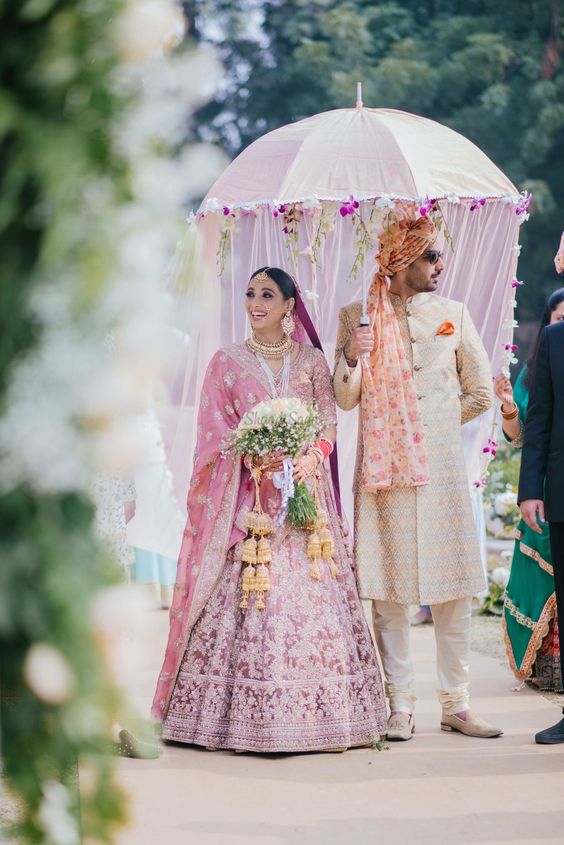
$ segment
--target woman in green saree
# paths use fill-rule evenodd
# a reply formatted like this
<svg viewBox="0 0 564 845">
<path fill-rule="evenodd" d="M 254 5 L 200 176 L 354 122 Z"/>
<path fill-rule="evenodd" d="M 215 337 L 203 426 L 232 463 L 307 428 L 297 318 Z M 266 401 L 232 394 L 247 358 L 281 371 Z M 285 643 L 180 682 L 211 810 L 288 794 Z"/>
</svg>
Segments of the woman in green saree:
<svg viewBox="0 0 564 845">
<path fill-rule="evenodd" d="M 542 534 L 534 533 L 521 518 L 518 526 L 509 582 L 506 591 L 503 620 L 506 648 L 510 665 L 517 678 L 523 682 L 529 680 L 542 689 L 560 691 L 564 687 L 560 666 L 560 647 L 548 526 L 546 523 Z M 524 421 L 526 417 L 529 394 L 542 329 L 549 324 L 564 320 L 564 287 L 553 292 L 547 303 L 533 349 L 513 388 L 508 378 L 500 374 L 495 381 L 495 393 L 501 401 L 502 425 L 505 437 L 516 449 L 523 446 Z"/>
</svg>

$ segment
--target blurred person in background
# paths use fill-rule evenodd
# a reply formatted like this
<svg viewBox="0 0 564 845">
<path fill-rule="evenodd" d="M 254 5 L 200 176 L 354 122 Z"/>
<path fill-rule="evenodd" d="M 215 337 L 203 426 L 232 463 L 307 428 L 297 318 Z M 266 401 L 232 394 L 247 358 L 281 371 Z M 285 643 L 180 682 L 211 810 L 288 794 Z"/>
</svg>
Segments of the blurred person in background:
<svg viewBox="0 0 564 845">
<path fill-rule="evenodd" d="M 540 534 L 530 528 L 522 518 L 518 525 L 509 581 L 506 592 L 503 621 L 508 659 L 515 676 L 522 682 L 530 680 L 542 690 L 561 691 L 563 686 L 560 658 L 560 645 L 554 581 L 548 524 L 542 524 Z M 564 288 L 559 288 L 548 299 L 531 352 L 513 387 L 507 376 L 499 375 L 495 381 L 495 393 L 501 403 L 502 426 L 505 437 L 514 448 L 522 449 L 529 395 L 543 329 L 547 326 L 564 321 Z"/>
<path fill-rule="evenodd" d="M 153 402 L 140 421 L 145 436 L 146 447 L 142 462 L 135 469 L 134 477 L 135 491 L 135 513 L 127 525 L 127 542 L 133 547 L 135 559 L 132 569 L 132 580 L 142 586 L 151 605 L 166 609 L 170 608 L 176 575 L 178 553 L 184 522 L 181 511 L 175 498 L 171 476 L 168 466 L 156 409 Z M 155 548 L 155 538 L 159 538 L 159 548 Z"/>
<path fill-rule="evenodd" d="M 560 619 L 564 618 L 564 320 L 560 319 L 545 327 L 542 331 L 532 378 L 525 430 L 519 485 L 518 499 L 524 521 L 535 534 L 542 536 L 544 528 L 542 524 L 548 521 L 557 610 Z M 564 744 L 564 717 L 559 722 L 537 733 L 534 740 L 539 744 Z M 556 269 L 560 274 L 564 269 L 564 238 L 555 260 Z M 562 675 L 562 657 L 560 653 Z"/>
</svg>

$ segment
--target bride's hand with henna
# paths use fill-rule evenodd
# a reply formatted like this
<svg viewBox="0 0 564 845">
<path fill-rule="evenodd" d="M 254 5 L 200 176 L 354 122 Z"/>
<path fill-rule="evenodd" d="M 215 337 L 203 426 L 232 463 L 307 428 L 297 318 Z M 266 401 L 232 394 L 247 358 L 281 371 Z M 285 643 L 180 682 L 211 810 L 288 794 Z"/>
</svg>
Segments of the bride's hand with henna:
<svg viewBox="0 0 564 845">
<path fill-rule="evenodd" d="M 270 453 L 265 456 L 265 469 L 272 473 L 282 471 L 283 465 L 283 461 L 287 456 L 280 450 Z"/>
<path fill-rule="evenodd" d="M 259 467 L 264 472 L 271 472 L 281 471 L 283 459 L 286 457 L 282 451 L 276 451 L 260 456 L 255 456 L 248 454 L 244 456 L 244 463 L 247 469 L 251 470 L 255 467 Z"/>
<path fill-rule="evenodd" d="M 294 463 L 294 479 L 297 483 L 301 483 L 314 474 L 320 462 L 319 456 L 317 451 L 310 449 L 298 458 Z"/>
</svg>

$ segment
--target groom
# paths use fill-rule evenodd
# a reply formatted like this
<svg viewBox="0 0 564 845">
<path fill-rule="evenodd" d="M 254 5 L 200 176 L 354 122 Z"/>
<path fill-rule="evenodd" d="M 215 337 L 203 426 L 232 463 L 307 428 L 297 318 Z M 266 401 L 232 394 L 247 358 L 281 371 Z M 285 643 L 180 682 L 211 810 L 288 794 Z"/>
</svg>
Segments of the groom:
<svg viewBox="0 0 564 845">
<path fill-rule="evenodd" d="M 409 649 L 409 605 L 431 605 L 437 647 L 438 695 L 442 708 L 441 728 L 475 737 L 495 737 L 503 733 L 469 709 L 468 677 L 472 596 L 484 590 L 485 584 L 463 453 L 461 426 L 489 408 L 492 402 L 491 373 L 487 354 L 464 304 L 434 295 L 444 266 L 441 253 L 435 246 L 437 230 L 429 218 L 413 217 L 391 224 L 382 236 L 377 261 L 380 267 L 370 290 L 368 306 L 370 327 L 360 327 L 361 303 L 353 303 L 340 311 L 334 378 L 337 404 L 346 411 L 361 403 L 355 482 L 355 556 L 361 598 L 371 599 L 375 634 L 383 665 L 391 714 L 388 723 L 389 740 L 410 740 L 414 729 L 414 675 Z"/>
</svg>

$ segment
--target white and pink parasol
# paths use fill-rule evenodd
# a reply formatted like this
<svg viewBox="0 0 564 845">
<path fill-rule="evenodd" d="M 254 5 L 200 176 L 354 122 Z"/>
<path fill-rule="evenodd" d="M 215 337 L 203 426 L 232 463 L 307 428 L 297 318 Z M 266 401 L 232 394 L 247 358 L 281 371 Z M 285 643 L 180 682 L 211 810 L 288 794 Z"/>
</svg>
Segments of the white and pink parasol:
<svg viewBox="0 0 564 845">
<path fill-rule="evenodd" d="M 251 143 L 226 169 L 209 191 L 194 220 L 202 234 L 209 273 L 186 297 L 175 281 L 189 257 L 180 250 L 169 290 L 177 299 L 178 320 L 191 336 L 187 359 L 176 376 L 175 389 L 181 417 L 167 438 L 179 501 L 184 501 L 190 471 L 197 397 L 207 362 L 216 349 L 244 339 L 247 329 L 242 297 L 252 271 L 264 265 L 283 267 L 295 275 L 331 363 L 339 307 L 363 296 L 374 273 L 378 238 L 389 212 L 412 202 L 421 214 L 432 214 L 452 240 L 453 252 L 446 247 L 446 266 L 438 293 L 466 303 L 488 349 L 494 374 L 508 367 L 514 354 L 513 331 L 519 225 L 528 217 L 527 208 L 530 197 L 522 195 L 482 151 L 460 134 L 427 118 L 393 110 L 364 108 L 358 91 L 356 108 L 328 111 L 280 128 Z M 466 428 L 469 484 L 482 484 L 493 416 L 486 415 Z M 340 418 L 342 482 L 346 505 L 354 461 L 356 419 L 350 413 Z"/>
</svg>

